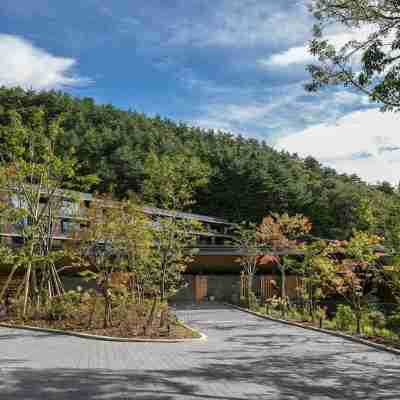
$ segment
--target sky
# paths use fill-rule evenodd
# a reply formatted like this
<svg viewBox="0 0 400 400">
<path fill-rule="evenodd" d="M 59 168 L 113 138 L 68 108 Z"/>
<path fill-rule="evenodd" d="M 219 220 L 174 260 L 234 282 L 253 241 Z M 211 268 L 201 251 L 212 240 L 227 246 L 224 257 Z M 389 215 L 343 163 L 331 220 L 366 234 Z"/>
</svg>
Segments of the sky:
<svg viewBox="0 0 400 400">
<path fill-rule="evenodd" d="M 362 94 L 340 87 L 313 94 L 305 93 L 304 84 L 310 80 L 305 66 L 313 61 L 307 48 L 311 35 L 313 21 L 306 7 L 307 0 L 71 0 L 0 0 L 0 85 L 32 88 L 38 90 L 59 89 L 79 97 L 89 96 L 101 103 L 110 103 L 118 107 L 160 116 L 191 125 L 222 130 L 265 141 L 277 149 L 297 153 L 303 157 L 311 155 L 325 165 L 335 168 L 340 172 L 354 173 L 373 184 L 385 180 L 397 185 L 400 180 L 400 136 L 397 132 L 398 114 L 382 113 Z M 349 33 L 336 28 L 329 36 L 334 43 L 341 44 L 350 38 Z"/>
</svg>

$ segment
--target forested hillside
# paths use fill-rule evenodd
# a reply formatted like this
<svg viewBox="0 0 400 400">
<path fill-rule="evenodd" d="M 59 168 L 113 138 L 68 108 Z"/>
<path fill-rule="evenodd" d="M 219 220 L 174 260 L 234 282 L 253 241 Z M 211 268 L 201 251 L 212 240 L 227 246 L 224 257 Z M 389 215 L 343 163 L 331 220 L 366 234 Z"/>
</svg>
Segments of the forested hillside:
<svg viewBox="0 0 400 400">
<path fill-rule="evenodd" d="M 396 240 L 399 229 L 400 203 L 397 191 L 388 184 L 375 186 L 367 185 L 356 176 L 340 175 L 332 169 L 321 166 L 316 160 L 309 158 L 303 160 L 294 155 L 276 151 L 265 143 L 221 132 L 190 127 L 161 118 L 150 118 L 135 112 L 121 111 L 110 105 L 96 105 L 91 98 L 77 99 L 63 93 L 53 91 L 37 93 L 29 90 L 0 88 L 0 135 L 6 135 L 10 111 L 17 111 L 25 122 L 36 107 L 43 108 L 49 121 L 62 114 L 62 125 L 67 134 L 65 143 L 59 143 L 60 153 L 66 145 L 73 145 L 82 164 L 82 173 L 96 173 L 102 181 L 96 189 L 102 193 L 112 188 L 118 196 L 122 197 L 129 191 L 140 192 L 143 180 L 144 162 L 150 150 L 159 154 L 196 156 L 209 165 L 211 172 L 208 184 L 196 193 L 196 202 L 192 211 L 225 218 L 232 221 L 252 220 L 258 222 L 269 212 L 303 213 L 311 219 L 314 225 L 314 234 L 326 237 L 346 237 L 353 228 L 363 229 L 372 227 Z"/>
</svg>

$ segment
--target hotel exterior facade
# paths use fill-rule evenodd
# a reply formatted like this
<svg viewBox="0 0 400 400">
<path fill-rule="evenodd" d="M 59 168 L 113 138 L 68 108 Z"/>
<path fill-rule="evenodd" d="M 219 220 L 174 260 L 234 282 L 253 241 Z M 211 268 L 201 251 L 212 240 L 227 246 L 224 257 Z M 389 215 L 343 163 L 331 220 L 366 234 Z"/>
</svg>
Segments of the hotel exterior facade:
<svg viewBox="0 0 400 400">
<path fill-rule="evenodd" d="M 238 259 L 241 254 L 239 249 L 232 244 L 232 234 L 233 224 L 223 219 L 191 213 L 177 212 L 151 207 L 141 207 L 142 212 L 156 222 L 160 218 L 171 218 L 193 220 L 200 222 L 203 228 L 201 232 L 195 233 L 197 239 L 194 246 L 197 250 L 193 261 L 188 267 L 184 275 L 187 284 L 178 293 L 176 300 L 200 302 L 208 298 L 213 298 L 217 300 L 238 302 L 246 286 L 240 273 L 241 269 Z M 55 247 L 61 247 L 65 241 L 74 240 L 79 236 L 79 232 L 87 227 L 89 220 L 89 211 L 94 203 L 96 211 L 100 217 L 108 208 L 118 206 L 118 202 L 101 199 L 89 193 L 60 191 L 58 195 L 61 199 L 59 210 L 53 230 L 53 243 Z M 276 270 L 273 264 L 263 263 L 260 267 L 255 280 L 256 295 L 265 298 L 278 294 L 273 283 L 276 279 Z M 24 219 L 17 224 L 1 224 L 0 237 L 3 243 L 12 247 L 21 245 L 22 241 L 21 228 L 24 224 L 29 224 L 29 220 Z M 68 274 L 62 276 L 66 289 L 72 289 L 81 284 L 80 277 Z M 12 195 L 11 200 L 14 207 L 19 208 L 24 207 L 16 195 Z M 294 293 L 295 287 L 293 278 L 289 276 L 287 284 L 288 290 Z M 7 270 L 3 268 L 0 271 L 0 288 L 7 275 Z M 42 203 L 46 204 L 46 197 L 43 195 Z"/>
</svg>

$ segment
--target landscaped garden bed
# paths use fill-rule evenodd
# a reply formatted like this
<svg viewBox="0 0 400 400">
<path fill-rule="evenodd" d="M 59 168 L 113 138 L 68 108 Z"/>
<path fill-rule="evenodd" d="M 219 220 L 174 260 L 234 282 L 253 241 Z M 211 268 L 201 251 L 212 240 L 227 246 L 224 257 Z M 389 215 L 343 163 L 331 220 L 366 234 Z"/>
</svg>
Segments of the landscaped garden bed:
<svg viewBox="0 0 400 400">
<path fill-rule="evenodd" d="M 365 310 L 361 322 L 361 333 L 357 333 L 356 322 L 355 318 L 349 306 L 343 305 L 339 306 L 335 316 L 327 317 L 325 310 L 318 307 L 312 317 L 305 309 L 297 307 L 288 308 L 284 313 L 279 309 L 279 304 L 275 307 L 269 304 L 266 306 L 261 306 L 251 307 L 252 310 L 273 319 L 282 320 L 302 325 L 302 326 L 322 329 L 339 333 L 370 341 L 400 350 L 400 336 L 398 330 L 398 313 L 395 312 L 388 316 L 376 310 Z"/>
<path fill-rule="evenodd" d="M 104 324 L 104 306 L 102 297 L 74 292 L 67 292 L 64 296 L 55 298 L 46 306 L 41 307 L 39 311 L 31 310 L 24 319 L 21 314 L 21 304 L 15 302 L 10 305 L 8 315 L 0 321 L 2 323 L 18 327 L 34 327 L 103 336 L 132 339 L 187 339 L 200 338 L 200 334 L 181 323 L 177 318 L 173 310 L 169 308 L 167 303 L 150 300 L 144 300 L 139 303 L 132 300 L 118 302 L 112 310 L 112 321 Z"/>
</svg>

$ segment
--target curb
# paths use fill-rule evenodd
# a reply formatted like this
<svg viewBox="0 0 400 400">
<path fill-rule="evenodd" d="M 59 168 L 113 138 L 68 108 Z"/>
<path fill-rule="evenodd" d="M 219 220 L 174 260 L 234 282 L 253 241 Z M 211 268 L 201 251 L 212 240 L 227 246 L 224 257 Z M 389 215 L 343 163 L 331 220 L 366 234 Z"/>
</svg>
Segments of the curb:
<svg viewBox="0 0 400 400">
<path fill-rule="evenodd" d="M 116 342 L 130 342 L 153 343 L 198 343 L 207 341 L 208 339 L 206 335 L 199 331 L 182 323 L 180 324 L 190 331 L 194 332 L 201 336 L 198 338 L 176 339 L 164 339 L 130 338 L 115 337 L 107 336 L 95 335 L 70 331 L 67 331 L 49 328 L 43 328 L 30 326 L 20 325 L 15 325 L 3 323 L 0 323 L 0 327 L 40 332 L 51 333 L 62 335 L 72 336 L 86 339 L 93 340 Z"/>
<path fill-rule="evenodd" d="M 353 336 L 333 331 L 310 326 L 295 322 L 280 319 L 272 317 L 253 311 L 231 304 L 227 303 L 225 304 L 229 306 L 240 311 L 248 313 L 258 317 L 264 319 L 284 324 L 314 331 L 327 334 L 333 336 L 339 337 L 356 343 L 361 344 L 394 354 L 400 356 L 400 350 L 392 347 L 370 341 L 370 340 L 358 338 Z"/>
</svg>

